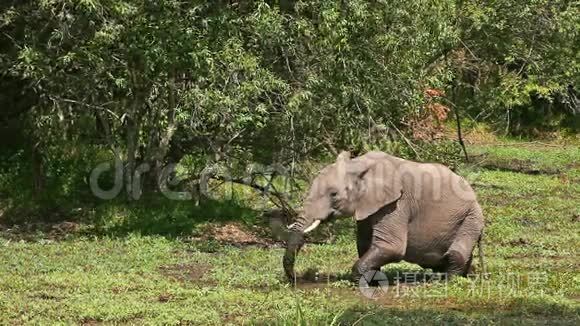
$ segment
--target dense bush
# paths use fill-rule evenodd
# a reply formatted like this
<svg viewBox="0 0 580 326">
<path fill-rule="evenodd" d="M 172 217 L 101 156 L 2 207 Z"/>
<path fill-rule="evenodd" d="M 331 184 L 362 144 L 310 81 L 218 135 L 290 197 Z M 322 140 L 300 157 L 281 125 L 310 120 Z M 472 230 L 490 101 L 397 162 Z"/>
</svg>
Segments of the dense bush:
<svg viewBox="0 0 580 326">
<path fill-rule="evenodd" d="M 437 91 L 437 105 L 475 119 L 492 122 L 511 133 L 529 126 L 554 126 L 560 123 L 573 128 L 579 115 L 576 94 L 579 73 L 577 3 L 568 1 L 432 1 L 426 0 L 404 1 L 192 1 L 162 0 L 30 0 L 1 2 L 0 7 L 0 84 L 6 86 L 0 105 L 6 113 L 0 119 L 1 128 L 14 136 L 6 155 L 17 155 L 25 168 L 37 194 L 49 191 L 51 198 L 84 196 L 87 175 L 99 159 L 124 161 L 126 188 L 130 193 L 136 167 L 145 162 L 152 168 L 143 185 L 153 191 L 164 164 L 187 159 L 194 179 L 208 166 L 226 166 L 241 175 L 249 164 L 294 166 L 305 161 L 331 155 L 344 148 L 359 152 L 373 148 L 392 148 L 392 152 L 416 159 L 456 162 L 458 147 L 446 144 L 412 143 L 412 131 L 433 101 L 425 90 Z M 553 112 L 554 119 L 544 119 L 546 111 Z"/>
<path fill-rule="evenodd" d="M 454 51 L 453 59 L 458 76 L 456 100 L 458 104 L 466 108 L 473 117 L 493 123 L 508 133 L 524 133 L 532 128 L 553 130 L 562 126 L 578 132 L 580 125 L 580 102 L 577 94 L 580 78 L 580 64 L 577 59 L 580 48 L 580 33 L 578 17 L 579 3 L 575 1 L 553 1 L 547 0 L 519 1 L 503 0 L 490 2 L 484 1 L 463 1 L 463 10 L 460 28 L 462 32 L 462 48 Z"/>
</svg>

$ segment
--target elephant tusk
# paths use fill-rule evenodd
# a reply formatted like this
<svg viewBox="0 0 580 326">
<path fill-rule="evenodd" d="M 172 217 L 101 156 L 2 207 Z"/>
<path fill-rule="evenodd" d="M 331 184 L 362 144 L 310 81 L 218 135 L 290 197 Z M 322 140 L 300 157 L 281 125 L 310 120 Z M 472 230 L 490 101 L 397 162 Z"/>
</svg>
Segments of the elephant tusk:
<svg viewBox="0 0 580 326">
<path fill-rule="evenodd" d="M 313 230 L 318 227 L 321 222 L 320 220 L 316 220 L 315 222 L 306 229 L 305 228 L 304 233 L 308 233 L 312 231 Z"/>
<path fill-rule="evenodd" d="M 295 227 L 296 223 L 293 223 L 289 225 L 286 227 L 290 230 Z"/>
</svg>

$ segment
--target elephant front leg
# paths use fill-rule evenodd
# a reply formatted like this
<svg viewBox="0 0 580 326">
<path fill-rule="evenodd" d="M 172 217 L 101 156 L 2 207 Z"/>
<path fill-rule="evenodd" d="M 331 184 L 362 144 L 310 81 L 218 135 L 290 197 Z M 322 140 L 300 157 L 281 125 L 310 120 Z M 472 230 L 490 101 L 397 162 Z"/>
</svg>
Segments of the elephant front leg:
<svg viewBox="0 0 580 326">
<path fill-rule="evenodd" d="M 352 269 L 352 278 L 357 283 L 365 273 L 373 271 L 379 271 L 381 267 L 389 263 L 401 261 L 406 253 L 407 235 L 407 226 L 409 217 L 408 210 L 408 206 L 404 203 L 398 203 L 394 205 L 388 205 L 379 211 L 376 216 L 368 218 L 357 223 L 357 242 L 359 250 L 359 255 L 362 254 Z M 373 236 L 366 237 L 369 231 Z M 370 243 L 363 241 L 359 241 L 369 239 Z"/>
<path fill-rule="evenodd" d="M 380 268 L 386 264 L 400 261 L 403 257 L 401 250 L 380 247 L 374 244 L 373 243 L 366 252 L 354 265 L 352 269 L 352 278 L 354 282 L 358 282 L 362 276 L 369 272 L 373 272 L 380 271 Z"/>
<path fill-rule="evenodd" d="M 360 258 L 370 249 L 373 231 L 371 222 L 367 218 L 366 220 L 358 221 L 357 224 L 357 247 L 358 257 Z"/>
</svg>

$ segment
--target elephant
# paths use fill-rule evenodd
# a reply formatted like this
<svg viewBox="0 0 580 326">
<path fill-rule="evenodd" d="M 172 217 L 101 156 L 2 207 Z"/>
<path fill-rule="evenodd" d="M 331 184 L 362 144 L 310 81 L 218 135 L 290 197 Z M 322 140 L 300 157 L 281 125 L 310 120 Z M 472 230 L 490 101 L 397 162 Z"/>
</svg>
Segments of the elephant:
<svg viewBox="0 0 580 326">
<path fill-rule="evenodd" d="M 283 262 L 284 271 L 291 281 L 296 280 L 294 269 L 295 259 L 304 242 L 305 234 L 315 229 L 319 224 L 336 218 L 353 216 L 356 221 L 356 231 L 358 259 L 352 268 L 352 279 L 357 282 L 364 273 L 379 271 L 386 264 L 402 261 L 414 263 L 438 273 L 446 273 L 447 277 L 458 276 L 467 276 L 470 270 L 474 246 L 479 243 L 479 253 L 483 269 L 483 251 L 481 245 L 484 226 L 484 217 L 475 193 L 466 180 L 441 164 L 420 163 L 403 159 L 378 151 L 372 151 L 353 159 L 348 151 L 340 153 L 335 162 L 322 169 L 312 183 L 304 200 L 302 213 L 290 227 Z"/>
</svg>

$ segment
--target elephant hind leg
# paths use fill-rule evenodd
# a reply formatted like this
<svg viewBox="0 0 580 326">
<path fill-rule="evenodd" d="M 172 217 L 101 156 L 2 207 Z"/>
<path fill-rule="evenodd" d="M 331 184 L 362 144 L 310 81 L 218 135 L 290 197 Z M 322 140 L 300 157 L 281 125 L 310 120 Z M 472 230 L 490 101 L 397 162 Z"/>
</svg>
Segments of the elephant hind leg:
<svg viewBox="0 0 580 326">
<path fill-rule="evenodd" d="M 474 273 L 474 269 L 472 264 L 473 254 L 474 253 L 472 253 L 469 258 L 467 263 L 465 267 L 464 275 L 462 275 L 466 277 L 470 274 L 472 274 Z"/>
<path fill-rule="evenodd" d="M 465 257 L 464 253 L 459 252 L 455 250 L 451 250 L 446 253 L 445 258 L 445 271 L 448 275 L 453 276 L 457 275 L 465 277 L 468 273 L 470 269 L 471 261 L 471 257 Z"/>
<path fill-rule="evenodd" d="M 442 264 L 431 268 L 434 273 L 446 273 L 447 271 L 447 264 L 446 262 Z"/>
<path fill-rule="evenodd" d="M 445 272 L 451 276 L 455 275 L 466 276 L 471 271 L 472 255 L 473 250 L 478 240 L 483 229 L 483 219 L 481 214 L 481 210 L 478 205 L 465 219 L 457 231 L 455 239 L 446 253 L 444 257 L 443 265 L 445 266 Z"/>
<path fill-rule="evenodd" d="M 430 267 L 434 273 L 441 274 L 446 274 L 466 276 L 470 273 L 472 273 L 472 267 L 471 265 L 473 256 L 471 255 L 467 261 L 465 262 L 462 254 L 456 251 L 450 252 L 449 250 L 443 258 L 442 263 L 436 266 Z"/>
</svg>

